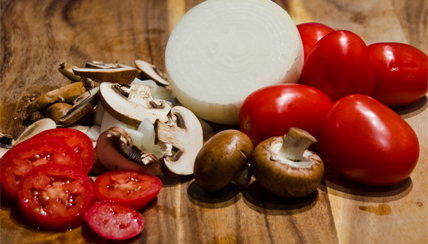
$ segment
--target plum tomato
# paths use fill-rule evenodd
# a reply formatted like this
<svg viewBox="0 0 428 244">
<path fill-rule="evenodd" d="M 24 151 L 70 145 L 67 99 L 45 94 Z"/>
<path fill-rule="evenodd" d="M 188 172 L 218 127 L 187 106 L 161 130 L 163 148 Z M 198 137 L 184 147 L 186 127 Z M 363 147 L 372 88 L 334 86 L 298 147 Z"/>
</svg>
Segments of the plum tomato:
<svg viewBox="0 0 428 244">
<path fill-rule="evenodd" d="M 304 59 L 306 60 L 309 53 L 317 42 L 326 35 L 335 30 L 323 24 L 319 23 L 312 22 L 310 23 L 304 23 L 297 25 L 297 28 L 299 32 L 301 37 L 304 50 Z"/>
<path fill-rule="evenodd" d="M 20 143 L 9 149 L 5 155 L 1 159 L 1 184 L 2 196 L 7 197 L 13 201 L 17 201 L 17 191 L 20 180 L 28 171 L 37 166 L 44 164 L 60 164 L 69 166 L 82 171 L 82 162 L 80 156 L 69 146 L 63 141 L 53 137 L 47 136 L 40 136 L 36 138 L 34 137 Z"/>
<path fill-rule="evenodd" d="M 327 95 L 315 88 L 299 84 L 280 84 L 262 88 L 249 95 L 244 101 L 241 107 L 239 115 L 239 121 L 241 130 L 249 136 L 255 146 L 262 141 L 268 138 L 276 136 L 282 136 L 288 133 L 290 127 L 297 127 L 306 131 L 317 139 L 320 126 L 333 104 Z"/>
<path fill-rule="evenodd" d="M 71 229 L 80 226 L 84 220 L 84 213 L 94 204 L 95 200 L 93 192 L 92 182 L 89 177 L 80 170 L 75 169 L 68 166 L 56 164 L 45 164 L 34 168 L 22 177 L 18 187 L 18 205 L 24 217 L 37 226 L 46 230 L 62 230 Z"/>
<path fill-rule="evenodd" d="M 396 106 L 400 106 L 412 104 L 424 96 L 428 90 L 428 57 L 425 53 L 414 47 L 403 43 L 376 43 L 368 46 L 374 64 L 375 72 L 375 83 L 373 95 L 372 97 L 384 104 L 391 107 Z"/>
<path fill-rule="evenodd" d="M 126 205 L 137 210 L 141 209 L 157 196 L 161 189 L 162 183 L 159 178 L 139 171 L 127 170 L 115 170 L 113 171 L 109 171 L 97 177 L 94 183 L 94 191 L 97 199 L 101 201 L 106 200 Z"/>
<path fill-rule="evenodd" d="M 36 135 L 37 136 L 42 135 L 46 135 L 58 138 L 58 139 L 62 140 L 66 143 L 77 152 L 80 156 L 82 160 L 83 167 L 82 171 L 87 174 L 88 174 L 91 169 L 93 165 L 94 155 L 94 149 L 92 141 L 86 134 L 78 130 L 69 128 L 55 128 L 57 129 L 52 129 L 44 131 Z"/>
<path fill-rule="evenodd" d="M 351 95 L 338 100 L 334 105 L 321 127 L 318 142 L 320 156 L 329 164 L 341 174 L 357 182 L 369 185 L 391 185 L 402 181 L 408 177 L 416 166 L 419 156 L 419 142 L 417 136 L 409 124 L 395 112 L 373 98 L 363 95 Z"/>
<path fill-rule="evenodd" d="M 84 217 L 85 221 L 94 232 L 103 237 L 112 240 L 125 240 L 137 236 L 144 228 L 145 223 L 142 215 L 136 210 L 125 205 L 120 204 L 107 201 L 102 201 L 95 204 L 85 213 Z"/>
<path fill-rule="evenodd" d="M 373 64 L 370 54 L 366 45 L 362 39 L 357 35 L 349 31 L 342 30 L 338 30 L 330 33 L 325 36 L 319 41 L 315 45 L 305 61 L 302 71 L 300 83 L 314 87 L 325 93 L 334 102 L 342 97 L 353 94 L 361 94 L 371 96 L 374 88 L 375 76 Z"/>
</svg>

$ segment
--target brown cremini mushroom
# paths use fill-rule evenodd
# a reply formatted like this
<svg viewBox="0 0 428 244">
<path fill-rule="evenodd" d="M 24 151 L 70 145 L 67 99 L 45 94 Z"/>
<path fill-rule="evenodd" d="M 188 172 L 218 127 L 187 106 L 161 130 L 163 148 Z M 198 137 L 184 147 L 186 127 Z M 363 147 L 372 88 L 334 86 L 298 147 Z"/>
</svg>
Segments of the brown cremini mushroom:
<svg viewBox="0 0 428 244">
<path fill-rule="evenodd" d="M 227 186 L 232 181 L 237 184 L 239 188 L 244 188 L 250 181 L 251 177 L 251 173 L 248 166 L 253 150 L 253 145 L 250 138 L 243 132 L 231 129 L 217 133 L 207 141 L 199 152 L 196 158 L 194 168 L 194 175 L 196 183 L 203 189 L 208 192 L 216 192 Z"/>
<path fill-rule="evenodd" d="M 251 169 L 256 179 L 260 184 L 263 189 L 272 194 L 280 197 L 293 198 L 298 198 L 308 195 L 316 190 L 322 180 L 324 173 L 324 165 L 320 157 L 315 153 L 306 149 L 311 145 L 316 142 L 315 138 L 305 131 L 294 127 L 293 126 L 285 137 L 272 137 L 262 142 L 255 148 L 252 160 Z"/>
<path fill-rule="evenodd" d="M 154 81 L 159 85 L 164 86 L 168 86 L 169 84 L 164 74 L 162 74 L 156 66 L 147 62 L 140 60 L 135 60 L 135 66 L 140 70 L 141 70 L 140 78 L 143 79 L 149 79 Z"/>
<path fill-rule="evenodd" d="M 163 166 L 162 172 L 169 177 L 178 178 L 193 174 L 193 168 L 196 156 L 203 145 L 203 133 L 201 125 L 197 117 L 191 111 L 184 107 L 180 106 L 174 106 L 171 110 L 168 116 L 169 120 L 165 123 L 157 120 L 154 125 L 156 136 L 156 144 L 165 149 L 163 154 L 160 158 Z"/>
<path fill-rule="evenodd" d="M 136 170 L 153 175 L 158 175 L 161 171 L 162 167 L 160 161 L 152 154 L 143 152 L 140 148 L 133 144 L 130 136 L 124 129 L 117 127 L 113 127 L 104 132 L 99 136 L 95 150 L 99 160 L 104 166 L 110 170 L 123 169 Z"/>
<path fill-rule="evenodd" d="M 60 72 L 65 76 L 74 81 L 80 81 L 81 77 L 75 74 L 74 75 L 73 68 L 77 68 L 77 67 L 73 65 L 67 64 L 63 62 L 63 63 L 60 64 L 58 70 Z"/>
<path fill-rule="evenodd" d="M 86 63 L 86 68 L 73 68 L 73 73 L 81 77 L 87 77 L 99 82 L 115 82 L 121 84 L 129 84 L 139 75 L 141 71 L 133 67 L 125 65 L 119 64 L 111 64 L 94 61 Z"/>
<path fill-rule="evenodd" d="M 58 123 L 58 120 L 66 115 L 68 115 L 67 114 L 73 106 L 73 105 L 66 103 L 54 103 L 48 107 L 44 113 L 44 117 L 45 116 L 52 119 L 53 120 L 57 123 Z"/>
<path fill-rule="evenodd" d="M 68 126 L 74 123 L 86 115 L 93 111 L 99 100 L 98 93 L 100 88 L 96 87 L 86 92 L 74 100 L 72 107 L 69 110 L 66 115 L 65 115 L 59 119 L 58 118 L 58 122 L 65 126 Z"/>
</svg>

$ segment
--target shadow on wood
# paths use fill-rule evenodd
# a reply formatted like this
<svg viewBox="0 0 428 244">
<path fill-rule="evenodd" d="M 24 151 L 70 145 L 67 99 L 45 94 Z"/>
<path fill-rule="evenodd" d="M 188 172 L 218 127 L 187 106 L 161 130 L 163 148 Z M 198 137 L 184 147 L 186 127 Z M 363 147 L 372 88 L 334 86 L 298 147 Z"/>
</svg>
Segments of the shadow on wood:
<svg viewBox="0 0 428 244">
<path fill-rule="evenodd" d="M 403 118 L 405 119 L 413 117 L 423 112 L 428 106 L 428 100 L 426 95 L 422 97 L 422 98 L 415 102 L 409 105 L 403 106 L 392 107 L 391 109 L 392 109 L 399 115 Z"/>
<path fill-rule="evenodd" d="M 201 207 L 213 209 L 224 208 L 229 206 L 233 204 L 238 201 L 239 201 L 240 197 L 239 192 L 235 184 L 230 184 L 226 186 L 226 187 L 219 191 L 214 193 L 209 193 L 200 188 L 194 180 L 189 186 L 187 190 L 187 194 L 191 202 L 196 205 Z"/>
<path fill-rule="evenodd" d="M 248 186 L 242 193 L 244 197 L 247 206 L 257 212 L 269 215 L 290 215 L 304 212 L 312 209 L 315 205 L 319 196 L 318 190 L 315 191 L 307 196 L 301 198 L 295 199 L 290 199 L 277 197 L 263 190 L 257 181 L 255 181 Z"/>
</svg>

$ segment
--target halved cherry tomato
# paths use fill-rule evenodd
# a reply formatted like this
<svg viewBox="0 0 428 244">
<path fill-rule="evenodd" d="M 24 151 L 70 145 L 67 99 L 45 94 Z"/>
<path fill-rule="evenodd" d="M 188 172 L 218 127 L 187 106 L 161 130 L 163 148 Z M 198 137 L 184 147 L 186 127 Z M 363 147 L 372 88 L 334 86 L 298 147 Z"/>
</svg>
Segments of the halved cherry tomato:
<svg viewBox="0 0 428 244">
<path fill-rule="evenodd" d="M 329 33 L 334 31 L 333 29 L 323 24 L 319 23 L 312 22 L 310 23 L 304 23 L 297 25 L 297 28 L 299 32 L 301 37 L 304 50 L 304 59 L 306 60 L 309 53 L 312 49 L 315 44 L 322 38 Z"/>
<path fill-rule="evenodd" d="M 67 166 L 55 164 L 47 164 L 36 167 L 23 176 L 19 184 L 18 190 L 19 206 L 22 213 L 28 220 L 37 226 L 47 230 L 64 230 L 74 228 L 80 226 L 84 220 L 84 213 L 95 203 L 95 198 L 93 193 L 92 182 L 87 175 L 81 171 Z"/>
<path fill-rule="evenodd" d="M 428 90 L 428 57 L 425 53 L 414 47 L 403 43 L 377 43 L 367 46 L 370 52 L 374 63 L 376 77 L 373 95 L 373 98 L 388 106 L 399 106 L 408 105 L 415 102 L 424 96 Z"/>
<path fill-rule="evenodd" d="M 255 146 L 262 141 L 268 138 L 276 136 L 282 136 L 288 133 L 290 127 L 297 127 L 307 131 L 313 136 L 317 138 L 320 127 L 325 117 L 333 105 L 332 101 L 323 93 L 315 88 L 299 84 L 281 84 L 270 86 L 257 90 L 248 96 L 244 101 L 241 107 L 239 115 L 239 121 L 241 130 L 249 136 Z"/>
<path fill-rule="evenodd" d="M 94 156 L 94 149 L 92 141 L 86 134 L 78 130 L 69 128 L 55 128 L 57 129 L 52 129 L 44 131 L 35 136 L 45 135 L 52 136 L 64 141 L 66 143 L 77 152 L 80 156 L 82 160 L 83 167 L 82 171 L 87 174 L 91 169 L 93 164 Z"/>
<path fill-rule="evenodd" d="M 86 222 L 92 230 L 102 237 L 113 240 L 125 240 L 137 236 L 144 228 L 145 223 L 142 215 L 134 209 L 124 205 L 107 201 L 103 201 L 95 204 L 85 213 L 84 218 Z"/>
<path fill-rule="evenodd" d="M 162 183 L 159 178 L 139 171 L 125 170 L 117 170 L 113 171 L 110 171 L 98 176 L 94 183 L 94 191 L 98 200 L 108 200 L 122 204 L 138 210 L 144 207 L 157 196 L 161 189 Z"/>
<path fill-rule="evenodd" d="M 371 97 L 363 95 L 350 95 L 337 101 L 324 121 L 321 128 L 318 141 L 320 156 L 335 169 L 340 173 L 353 180 L 367 185 L 390 185 L 402 181 L 409 176 L 417 164 L 419 155 L 419 144 L 417 136 L 409 124 L 391 109 Z"/>
<path fill-rule="evenodd" d="M 46 164 L 60 164 L 69 166 L 82 171 L 82 162 L 80 156 L 69 146 L 63 141 L 53 137 L 47 136 L 40 136 L 36 138 L 31 138 L 22 142 L 8 150 L 6 154 L 1 159 L 1 184 L 2 196 L 6 196 L 13 201 L 17 201 L 17 195 L 18 185 L 22 177 L 33 168 L 39 165 Z"/>
<path fill-rule="evenodd" d="M 366 45 L 362 39 L 357 35 L 349 31 L 342 30 L 338 30 L 328 34 L 318 41 L 309 54 L 303 66 L 300 83 L 317 88 L 326 94 L 334 102 L 342 97 L 353 94 L 361 94 L 371 96 L 374 88 L 375 76 L 373 64 L 370 54 Z"/>
</svg>

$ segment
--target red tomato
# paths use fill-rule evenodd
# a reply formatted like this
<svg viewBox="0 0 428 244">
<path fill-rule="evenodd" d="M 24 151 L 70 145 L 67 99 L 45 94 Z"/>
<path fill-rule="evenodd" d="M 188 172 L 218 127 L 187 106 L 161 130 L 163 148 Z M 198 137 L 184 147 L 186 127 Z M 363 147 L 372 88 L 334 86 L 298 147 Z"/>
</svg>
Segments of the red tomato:
<svg viewBox="0 0 428 244">
<path fill-rule="evenodd" d="M 280 84 L 262 88 L 249 95 L 244 101 L 240 110 L 239 119 L 241 130 L 249 136 L 255 146 L 262 141 L 268 138 L 287 134 L 290 127 L 297 127 L 307 131 L 313 136 L 317 138 L 320 126 L 325 117 L 333 105 L 332 101 L 322 92 L 314 88 L 299 84 Z"/>
<path fill-rule="evenodd" d="M 36 166 L 44 164 L 60 164 L 69 166 L 82 171 L 82 161 L 78 154 L 64 142 L 56 138 L 48 136 L 41 136 L 36 138 L 31 138 L 22 142 L 8 150 L 6 154 L 1 159 L 1 184 L 2 196 L 5 196 L 14 201 L 17 201 L 17 192 L 20 179 L 29 171 Z"/>
<path fill-rule="evenodd" d="M 80 131 L 75 129 L 65 128 L 55 128 L 57 129 L 52 129 L 44 131 L 35 136 L 41 136 L 39 135 L 46 136 L 44 135 L 55 137 L 65 142 L 79 154 L 82 160 L 83 167 L 82 171 L 87 174 L 88 174 L 91 169 L 93 165 L 94 155 L 94 149 L 92 141 L 86 134 Z"/>
<path fill-rule="evenodd" d="M 31 222 L 39 227 L 48 230 L 62 230 L 74 228 L 80 226 L 83 222 L 85 213 L 95 201 L 93 192 L 92 183 L 88 176 L 81 171 L 67 166 L 55 164 L 46 164 L 34 168 L 21 178 L 18 189 L 19 207 L 24 216 Z"/>
<path fill-rule="evenodd" d="M 144 220 L 142 215 L 134 209 L 127 206 L 106 201 L 95 203 L 84 215 L 85 220 L 91 229 L 99 235 L 105 238 L 113 240 L 125 240 L 137 236 L 144 228 Z"/>
<path fill-rule="evenodd" d="M 322 158 L 331 165 L 340 173 L 353 180 L 367 185 L 389 185 L 397 183 L 408 177 L 416 166 L 419 155 L 419 144 L 417 136 L 408 123 L 392 110 L 374 99 L 364 95 L 351 95 L 341 99 L 335 103 L 331 111 L 327 116 L 321 128 L 318 141 L 319 151 Z"/>
<path fill-rule="evenodd" d="M 125 170 L 116 170 L 114 171 L 110 171 L 98 176 L 94 183 L 94 188 L 95 194 L 98 200 L 108 200 L 122 204 L 138 210 L 144 207 L 157 196 L 161 189 L 163 183 L 156 177 L 139 171 Z"/>
<path fill-rule="evenodd" d="M 297 25 L 297 28 L 300 34 L 302 40 L 304 51 L 304 56 L 305 60 L 306 60 L 309 53 L 317 42 L 326 35 L 334 31 L 333 29 L 325 25 L 318 23 L 305 23 Z"/>
<path fill-rule="evenodd" d="M 347 95 L 356 94 L 362 94 L 371 96 L 373 92 L 375 77 L 373 63 L 367 47 L 363 40 L 355 34 L 351 32 L 342 30 L 338 30 L 330 33 L 321 39 L 313 48 L 303 66 L 300 83 L 314 87 L 320 90 L 330 97 L 333 102 Z"/>
<path fill-rule="evenodd" d="M 373 97 L 382 103 L 388 106 L 398 106 L 407 105 L 415 102 L 424 96 L 428 90 L 428 58 L 426 54 L 414 47 L 406 44 L 398 43 L 377 43 L 367 46 L 370 52 L 374 63 L 375 71 L 375 83 Z"/>
</svg>

